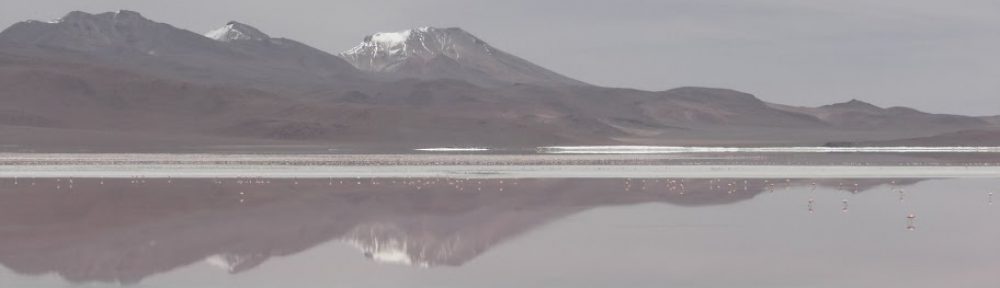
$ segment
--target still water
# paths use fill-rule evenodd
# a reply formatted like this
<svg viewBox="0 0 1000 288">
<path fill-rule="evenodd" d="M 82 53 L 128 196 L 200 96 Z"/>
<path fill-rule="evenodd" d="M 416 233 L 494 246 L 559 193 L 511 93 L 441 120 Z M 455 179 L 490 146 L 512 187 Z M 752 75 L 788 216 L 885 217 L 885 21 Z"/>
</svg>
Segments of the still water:
<svg viewBox="0 0 1000 288">
<path fill-rule="evenodd" d="M 1000 206 L 992 204 L 1000 188 L 1000 179 L 376 179 L 21 179 L 0 179 L 0 287 L 750 287 L 1000 287 Z"/>
</svg>

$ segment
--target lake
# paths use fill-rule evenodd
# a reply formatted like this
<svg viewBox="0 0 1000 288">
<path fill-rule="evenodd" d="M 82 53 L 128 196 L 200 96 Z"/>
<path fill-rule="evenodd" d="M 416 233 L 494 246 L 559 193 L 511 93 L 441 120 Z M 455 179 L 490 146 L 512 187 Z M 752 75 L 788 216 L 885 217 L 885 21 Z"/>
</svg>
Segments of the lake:
<svg viewBox="0 0 1000 288">
<path fill-rule="evenodd" d="M 869 177 L 845 179 L 834 177 L 643 177 L 571 178 L 473 177 L 454 175 L 447 177 L 275 177 L 196 178 L 146 177 L 106 178 L 0 177 L 0 287 L 590 287 L 1000 287 L 1000 214 L 993 193 L 1000 192 L 1000 177 Z"/>
</svg>

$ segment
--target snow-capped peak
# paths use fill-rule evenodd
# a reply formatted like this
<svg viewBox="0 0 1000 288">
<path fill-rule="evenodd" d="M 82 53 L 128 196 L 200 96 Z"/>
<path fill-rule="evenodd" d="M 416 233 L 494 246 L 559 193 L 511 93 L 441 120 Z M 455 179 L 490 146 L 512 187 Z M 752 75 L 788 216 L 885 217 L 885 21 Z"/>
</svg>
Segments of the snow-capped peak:
<svg viewBox="0 0 1000 288">
<path fill-rule="evenodd" d="M 395 32 L 382 32 L 366 36 L 361 44 L 343 53 L 347 55 L 376 53 L 377 54 L 387 54 L 391 56 L 419 56 L 423 58 L 429 58 L 439 54 L 444 54 L 453 58 L 461 57 L 457 53 L 459 49 L 475 49 L 490 53 L 494 49 L 481 40 L 459 28 L 436 28 L 427 26 Z"/>
<path fill-rule="evenodd" d="M 380 33 L 376 33 L 369 36 L 363 42 L 375 43 L 373 44 L 388 46 L 402 45 L 409 38 L 412 33 L 412 30 L 405 30 L 398 32 Z"/>
<path fill-rule="evenodd" d="M 429 52 L 444 52 L 434 48 L 442 48 L 445 43 L 441 40 L 458 40 L 446 38 L 464 38 L 471 40 L 488 49 L 484 42 L 461 29 L 456 27 L 448 28 L 438 28 L 425 26 L 396 32 L 387 32 L 377 33 L 367 36 L 364 41 L 359 47 L 364 46 L 376 46 L 388 48 L 407 48 L 407 44 L 422 44 L 416 48 L 421 48 Z M 439 45 L 427 46 L 426 44 L 441 44 Z M 433 43 L 436 39 L 439 43 Z"/>
<path fill-rule="evenodd" d="M 271 37 L 257 29 L 249 25 L 234 21 L 231 21 L 223 27 L 209 32 L 204 35 L 207 37 L 219 41 L 225 42 L 240 41 L 263 41 L 271 39 Z"/>
<path fill-rule="evenodd" d="M 488 85 L 492 83 L 531 83 L 584 85 L 586 84 L 563 76 L 495 48 L 484 41 L 460 28 L 421 27 L 402 31 L 377 33 L 366 36 L 360 44 L 340 54 L 346 60 L 362 71 L 396 74 L 401 76 L 437 79 L 444 78 L 465 80 L 474 83 Z"/>
</svg>

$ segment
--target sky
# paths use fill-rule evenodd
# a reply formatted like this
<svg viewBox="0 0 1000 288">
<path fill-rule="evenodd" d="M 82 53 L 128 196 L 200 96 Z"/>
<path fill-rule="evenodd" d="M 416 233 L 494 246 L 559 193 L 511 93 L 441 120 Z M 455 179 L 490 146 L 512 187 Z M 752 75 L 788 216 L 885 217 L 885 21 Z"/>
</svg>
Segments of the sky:
<svg viewBox="0 0 1000 288">
<path fill-rule="evenodd" d="M 0 26 L 5 27 L 22 20 L 52 20 L 76 9 L 94 13 L 124 9 L 137 11 L 151 19 L 201 33 L 220 27 L 231 20 L 247 23 L 275 37 L 286 37 L 335 53 L 351 48 L 369 34 L 426 26 L 463 28 L 496 47 L 567 76 L 597 85 L 657 90 L 686 86 L 702 86 L 728 88 L 752 93 L 769 102 L 804 106 L 816 106 L 858 99 L 882 106 L 907 106 L 931 112 L 977 115 L 999 115 L 1000 107 L 1000 0 L 728 0 L 558 0 L 515 0 L 493 1 L 450 0 L 285 0 L 281 1 L 221 0 L 0 0 Z"/>
</svg>

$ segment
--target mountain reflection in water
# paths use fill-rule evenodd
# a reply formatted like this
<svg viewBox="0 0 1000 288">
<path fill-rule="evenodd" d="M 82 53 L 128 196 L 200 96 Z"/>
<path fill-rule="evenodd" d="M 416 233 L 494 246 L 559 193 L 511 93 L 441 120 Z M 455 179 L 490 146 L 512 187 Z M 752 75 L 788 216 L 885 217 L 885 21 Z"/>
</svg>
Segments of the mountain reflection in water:
<svg viewBox="0 0 1000 288">
<path fill-rule="evenodd" d="M 234 274 L 249 271 L 273 258 L 297 254 L 331 241 L 340 241 L 361 250 L 359 254 L 378 262 L 427 268 L 464 265 L 492 248 L 546 224 L 593 208 L 648 203 L 667 203 L 671 206 L 703 207 L 738 203 L 768 192 L 850 195 L 876 189 L 904 200 L 906 187 L 922 181 L 909 179 L 819 180 L 797 179 L 675 179 L 559 180 L 361 179 L 244 179 L 204 180 L 170 179 L 20 179 L 0 179 L 0 263 L 17 274 L 36 275 L 55 273 L 71 283 L 108 282 L 136 284 L 153 275 L 198 263 L 207 263 Z M 915 229 L 922 220 L 915 214 L 900 218 L 900 228 Z M 803 212 L 813 212 L 818 204 L 811 196 L 800 204 Z M 827 201 L 828 210 L 839 210 L 840 201 Z M 842 209 L 849 212 L 846 197 Z"/>
</svg>

